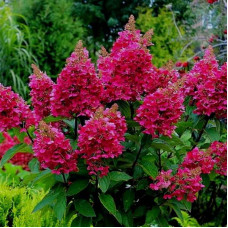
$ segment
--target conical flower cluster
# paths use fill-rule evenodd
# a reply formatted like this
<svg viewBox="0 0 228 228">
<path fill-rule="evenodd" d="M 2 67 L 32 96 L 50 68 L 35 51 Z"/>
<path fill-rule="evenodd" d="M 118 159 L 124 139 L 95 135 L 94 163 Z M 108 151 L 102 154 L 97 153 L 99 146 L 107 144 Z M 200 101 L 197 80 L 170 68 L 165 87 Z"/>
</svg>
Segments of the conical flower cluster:
<svg viewBox="0 0 228 228">
<path fill-rule="evenodd" d="M 110 109 L 99 108 L 91 119 L 87 121 L 85 125 L 80 128 L 78 142 L 79 150 L 77 150 L 77 154 L 81 155 L 86 161 L 90 175 L 95 174 L 99 174 L 100 176 L 104 176 L 108 174 L 109 167 L 105 165 L 105 160 L 109 158 L 113 158 L 117 157 L 122 154 L 123 147 L 120 142 L 125 140 L 124 135 L 127 129 L 126 124 L 125 118 L 121 116 L 121 112 L 117 111 L 118 107 L 115 103 Z"/>
<path fill-rule="evenodd" d="M 204 57 L 201 61 L 196 62 L 193 68 L 187 75 L 186 86 L 185 90 L 187 95 L 192 96 L 193 101 L 197 108 L 196 107 L 195 113 L 199 115 L 205 115 L 209 116 L 215 114 L 217 118 L 226 118 L 227 100 L 226 101 L 227 93 L 227 67 L 226 62 L 219 70 L 219 67 L 214 54 L 211 46 L 205 51 Z"/>
<path fill-rule="evenodd" d="M 124 100 L 135 101 L 136 99 L 140 99 L 140 95 L 148 91 L 155 91 L 156 85 L 154 78 L 155 71 L 155 67 L 151 64 L 152 57 L 147 49 L 147 46 L 151 45 L 150 41 L 153 33 L 152 30 L 148 31 L 142 38 L 140 32 L 140 31 L 135 29 L 135 23 L 134 18 L 132 15 L 129 19 L 129 23 L 125 26 L 125 30 L 119 33 L 119 37 L 114 44 L 110 54 L 103 48 L 101 52 L 101 55 L 98 61 L 98 66 L 99 74 L 104 85 L 105 92 L 104 95 L 104 101 L 109 102 L 119 100 Z"/>
<path fill-rule="evenodd" d="M 4 87 L 1 83 L 0 86 L 0 131 L 5 131 L 12 128 L 17 127 L 27 127 L 32 124 L 34 124 L 34 121 L 32 112 L 29 107 L 23 99 L 17 94 L 12 91 L 10 87 Z"/>
<path fill-rule="evenodd" d="M 31 89 L 30 96 L 31 94 L 32 103 L 34 110 L 36 116 L 38 121 L 42 119 L 47 116 L 49 116 L 51 112 L 50 101 L 50 94 L 51 94 L 54 83 L 46 74 L 40 71 L 38 67 L 33 64 L 32 66 L 34 73 L 29 77 L 30 81 L 29 85 Z"/>
<path fill-rule="evenodd" d="M 34 140 L 33 148 L 35 155 L 38 159 L 41 164 L 41 167 L 45 169 L 48 168 L 52 170 L 52 172 L 57 174 L 66 173 L 77 171 L 77 157 L 76 153 L 72 149 L 70 144 L 70 140 L 65 138 L 64 134 L 57 129 L 47 125 L 45 122 L 41 121 L 39 124 L 39 129 L 35 132 L 36 136 Z"/>
<path fill-rule="evenodd" d="M 62 71 L 57 79 L 57 84 L 53 86 L 53 90 L 51 96 L 52 110 L 52 114 L 55 116 L 71 117 L 76 116 L 90 116 L 98 108 L 103 92 L 103 88 L 101 82 L 97 76 L 95 70 L 94 65 L 88 57 L 88 52 L 83 46 L 81 41 L 79 41 L 75 49 L 75 50 L 67 60 L 67 63 L 65 67 Z"/>
</svg>

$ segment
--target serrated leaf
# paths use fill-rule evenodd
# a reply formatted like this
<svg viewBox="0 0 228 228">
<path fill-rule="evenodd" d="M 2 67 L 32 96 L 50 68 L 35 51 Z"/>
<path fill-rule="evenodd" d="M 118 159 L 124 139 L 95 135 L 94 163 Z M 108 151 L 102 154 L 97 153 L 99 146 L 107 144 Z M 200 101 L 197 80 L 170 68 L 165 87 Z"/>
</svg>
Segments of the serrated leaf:
<svg viewBox="0 0 228 228">
<path fill-rule="evenodd" d="M 83 199 L 80 199 L 76 201 L 75 204 L 75 209 L 82 215 L 86 217 L 93 217 L 97 216 L 95 214 L 95 212 L 91 205 L 88 201 Z"/>
<path fill-rule="evenodd" d="M 126 190 L 123 195 L 123 201 L 124 211 L 127 212 L 130 208 L 132 205 L 134 201 L 135 196 L 135 192 L 133 190 L 129 189 L 130 190 Z"/>
<path fill-rule="evenodd" d="M 98 181 L 99 187 L 102 191 L 104 193 L 108 190 L 110 183 L 109 173 L 108 175 L 101 178 L 98 178 Z"/>
<path fill-rule="evenodd" d="M 23 143 L 19 143 L 21 144 L 18 144 L 14 146 L 8 150 L 6 152 L 3 156 L 0 163 L 0 167 L 1 167 L 9 160 L 18 152 L 32 152 L 31 146 Z"/>
<path fill-rule="evenodd" d="M 70 186 L 67 192 L 68 197 L 69 196 L 78 194 L 80 192 L 88 186 L 89 182 L 89 180 L 87 179 L 81 179 L 74 181 Z"/>
<path fill-rule="evenodd" d="M 117 181 L 127 181 L 133 178 L 124 172 L 114 171 L 112 172 L 110 172 L 109 175 L 111 180 L 119 182 Z"/>
<path fill-rule="evenodd" d="M 139 162 L 139 164 L 143 169 L 145 173 L 154 178 L 156 178 L 158 174 L 158 170 L 156 164 L 155 166 L 155 162 L 148 161 L 146 160 L 141 160 L 143 161 Z"/>
</svg>

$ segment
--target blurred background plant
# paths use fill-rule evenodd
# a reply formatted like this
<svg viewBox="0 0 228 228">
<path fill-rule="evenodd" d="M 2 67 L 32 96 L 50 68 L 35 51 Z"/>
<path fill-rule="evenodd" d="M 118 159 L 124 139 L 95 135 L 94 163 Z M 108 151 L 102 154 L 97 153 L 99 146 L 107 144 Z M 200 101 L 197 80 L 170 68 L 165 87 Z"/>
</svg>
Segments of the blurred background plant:
<svg viewBox="0 0 228 228">
<path fill-rule="evenodd" d="M 19 93 L 26 98 L 26 94 L 28 93 L 28 87 L 26 86 L 27 76 L 31 73 L 30 66 L 31 62 L 36 60 L 32 54 L 30 42 L 30 35 L 31 35 L 24 16 L 15 13 L 10 6 L 6 4 L 2 1 L 0 1 L 0 82 L 6 85 L 11 85 L 15 91 Z M 21 22 L 18 22 L 19 18 Z"/>
<path fill-rule="evenodd" d="M 73 50 L 78 40 L 82 39 L 90 52 L 90 56 L 94 62 L 97 58 L 101 45 L 108 49 L 124 26 L 130 14 L 133 14 L 136 18 L 138 28 L 144 32 L 150 28 L 154 28 L 154 35 L 151 41 L 155 44 L 150 48 L 153 55 L 153 62 L 155 66 L 160 67 L 170 60 L 174 62 L 179 61 L 187 61 L 192 62 L 195 56 L 201 58 L 203 54 L 204 49 L 210 44 L 214 47 L 217 57 L 222 64 L 226 59 L 226 45 L 227 40 L 226 19 L 226 2 L 222 0 L 218 0 L 211 4 L 206 0 L 185 0 L 181 1 L 175 0 L 116 0 L 114 5 L 112 0 L 14 0 L 0 1 L 0 60 L 0 82 L 6 85 L 11 85 L 13 89 L 28 100 L 28 89 L 26 85 L 31 71 L 30 64 L 34 62 L 44 71 L 50 76 L 55 79 L 65 64 L 65 60 Z"/>
</svg>

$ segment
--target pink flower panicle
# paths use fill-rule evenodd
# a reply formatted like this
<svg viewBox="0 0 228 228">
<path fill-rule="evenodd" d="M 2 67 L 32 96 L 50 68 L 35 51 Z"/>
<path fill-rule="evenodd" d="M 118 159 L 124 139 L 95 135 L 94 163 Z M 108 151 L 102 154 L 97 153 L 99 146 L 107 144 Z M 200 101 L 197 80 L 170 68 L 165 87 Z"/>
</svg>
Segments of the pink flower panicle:
<svg viewBox="0 0 228 228">
<path fill-rule="evenodd" d="M 227 103 L 226 99 L 227 93 L 227 79 L 226 77 L 227 73 L 226 62 L 219 70 L 218 64 L 215 58 L 212 47 L 210 46 L 205 52 L 204 58 L 200 61 L 196 62 L 193 68 L 189 73 L 187 77 L 185 88 L 185 94 L 191 96 L 192 96 L 194 102 L 197 108 L 194 112 L 199 115 L 205 115 L 209 116 L 215 114 L 217 118 L 226 118 L 226 109 Z"/>
<path fill-rule="evenodd" d="M 226 176 L 227 174 L 227 145 L 228 144 L 216 141 L 212 143 L 209 149 L 209 151 L 213 154 L 215 161 L 215 170 L 218 174 Z"/>
<path fill-rule="evenodd" d="M 53 90 L 51 94 L 51 98 L 52 108 L 51 106 L 52 114 L 55 116 L 73 117 L 73 115 L 80 116 L 91 116 L 92 114 L 100 104 L 103 92 L 103 88 L 100 79 L 97 77 L 94 66 L 91 61 L 88 57 L 88 52 L 83 46 L 82 42 L 79 41 L 75 49 L 75 50 L 67 60 L 67 63 L 65 67 L 62 71 L 57 79 L 57 84 L 53 86 Z"/>
<path fill-rule="evenodd" d="M 157 86 L 160 88 L 165 88 L 169 86 L 171 84 L 175 83 L 180 77 L 180 76 L 177 70 L 173 69 L 173 64 L 170 60 L 170 62 L 168 62 L 166 66 L 158 69 L 157 72 Z"/>
<path fill-rule="evenodd" d="M 157 88 L 155 78 L 157 73 L 155 67 L 151 64 L 152 57 L 148 50 L 147 51 L 147 46 L 151 45 L 150 41 L 153 33 L 151 29 L 143 36 L 140 35 L 140 31 L 135 29 L 135 23 L 134 18 L 132 15 L 129 19 L 129 23 L 125 26 L 125 30 L 119 33 L 119 37 L 114 44 L 109 55 L 103 47 L 102 54 L 98 60 L 98 64 L 99 74 L 104 85 L 105 92 L 104 95 L 104 101 L 109 102 L 119 100 L 127 100 L 134 101 L 140 99 L 140 95 L 141 95 L 145 92 L 147 93 L 153 91 Z"/>
<path fill-rule="evenodd" d="M 156 183 L 150 184 L 150 188 L 154 190 L 162 190 L 164 188 L 168 188 L 171 184 L 171 180 L 173 179 L 171 174 L 172 172 L 172 170 L 164 171 L 163 169 L 158 176 L 157 175 L 155 182 L 156 180 Z"/>
<path fill-rule="evenodd" d="M 196 201 L 196 194 L 205 186 L 200 182 L 202 182 L 202 178 L 200 177 L 201 171 L 200 167 L 192 169 L 184 168 L 183 169 L 179 168 L 172 181 L 171 180 L 171 184 L 168 189 L 168 193 L 164 195 L 164 199 L 170 199 L 174 197 L 176 197 L 176 199 L 180 201 L 186 197 L 187 201 L 192 202 Z"/>
<path fill-rule="evenodd" d="M 32 67 L 34 72 L 30 77 L 30 81 L 29 85 L 31 89 L 30 95 L 31 95 L 32 100 L 32 104 L 34 108 L 34 111 L 37 117 L 37 121 L 39 121 L 45 117 L 49 116 L 51 112 L 50 105 L 50 94 L 51 94 L 54 83 L 45 73 L 41 72 L 37 66 L 33 64 L 32 63 Z"/>
<path fill-rule="evenodd" d="M 4 87 L 1 83 L 0 86 L 0 131 L 5 131 L 12 128 L 16 127 L 20 127 L 24 124 L 26 128 L 30 126 L 28 125 L 34 124 L 34 121 L 32 121 L 32 112 L 29 108 L 29 107 L 23 99 L 17 94 L 12 91 L 10 87 Z"/>
<path fill-rule="evenodd" d="M 0 143 L 0 160 L 1 160 L 4 154 L 10 149 L 14 146 L 20 143 L 20 142 L 16 136 L 12 137 L 6 132 L 1 133 L 3 134 L 4 139 L 2 143 Z M 9 162 L 15 165 L 20 165 L 25 170 L 29 170 L 28 164 L 31 159 L 33 158 L 33 155 L 34 154 L 17 152 L 8 162 Z M 31 142 L 29 138 L 27 137 L 24 138 L 24 143 L 29 144 L 31 144 Z"/>
<path fill-rule="evenodd" d="M 210 152 L 209 151 L 205 151 L 205 152 L 200 150 L 196 147 L 191 151 L 189 151 L 185 157 L 181 167 L 192 169 L 199 167 L 201 168 L 202 173 L 207 174 L 209 174 L 213 169 L 215 162 Z"/>
<path fill-rule="evenodd" d="M 75 151 L 85 159 L 88 166 L 89 174 L 91 175 L 95 175 L 99 174 L 100 177 L 107 175 L 109 167 L 105 165 L 105 160 L 111 158 L 117 157 L 122 154 L 123 148 L 120 142 L 125 140 L 124 135 L 127 129 L 126 124 L 125 118 L 121 116 L 121 112 L 117 111 L 118 107 L 115 103 L 110 109 L 99 108 L 91 119 L 87 121 L 85 125 L 80 127 L 79 131 L 79 135 L 78 142 L 79 150 Z"/>
<path fill-rule="evenodd" d="M 163 188 L 167 189 L 167 190 L 166 194 L 162 197 L 165 199 L 170 199 L 174 197 L 176 197 L 176 199 L 180 201 L 186 197 L 187 201 L 192 202 L 196 201 L 196 193 L 200 191 L 200 190 L 205 186 L 201 184 L 202 180 L 200 176 L 201 172 L 201 170 L 198 166 L 198 168 L 188 169 L 190 168 L 178 168 L 177 172 L 173 177 L 171 174 L 172 170 L 165 171 L 161 171 L 161 173 L 157 176 L 155 184 L 150 184 L 150 188 L 154 190 L 162 190 Z"/>
<path fill-rule="evenodd" d="M 155 93 L 146 96 L 143 103 L 136 112 L 136 116 L 135 119 L 139 124 L 145 128 L 144 133 L 150 134 L 154 137 L 158 137 L 159 133 L 170 137 L 174 130 L 176 128 L 174 124 L 177 123 L 183 112 L 184 108 L 183 104 L 184 98 L 180 88 L 175 88 L 175 85 L 170 87 L 158 89 Z"/>
<path fill-rule="evenodd" d="M 72 171 L 78 172 L 77 163 L 77 155 L 73 150 L 70 144 L 70 140 L 65 138 L 64 134 L 57 129 L 49 126 L 42 120 L 39 124 L 39 129 L 35 132 L 36 136 L 34 140 L 33 148 L 35 155 L 38 159 L 41 164 L 41 167 L 45 169 L 48 168 L 52 170 L 52 172 L 56 174 L 74 172 Z"/>
</svg>

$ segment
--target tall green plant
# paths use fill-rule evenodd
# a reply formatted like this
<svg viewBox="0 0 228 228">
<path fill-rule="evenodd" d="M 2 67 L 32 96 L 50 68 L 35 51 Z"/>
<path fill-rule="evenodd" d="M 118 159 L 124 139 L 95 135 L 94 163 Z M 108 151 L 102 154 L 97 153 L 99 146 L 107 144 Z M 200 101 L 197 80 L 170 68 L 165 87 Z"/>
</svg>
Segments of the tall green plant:
<svg viewBox="0 0 228 228">
<path fill-rule="evenodd" d="M 56 76 L 60 71 L 65 64 L 65 60 L 69 55 L 78 40 L 83 38 L 85 34 L 84 30 L 82 26 L 82 22 L 77 18 L 72 15 L 73 1 L 61 0 L 56 0 L 52 1 L 46 0 L 41 1 L 39 0 L 21 0 L 17 1 L 13 1 L 13 7 L 15 11 L 23 15 L 28 21 L 28 25 L 31 31 L 31 47 L 34 54 L 38 60 L 40 66 L 42 70 L 46 71 L 48 75 L 52 76 Z"/>
<path fill-rule="evenodd" d="M 31 71 L 30 66 L 31 62 L 34 61 L 34 57 L 31 52 L 30 45 L 30 34 L 29 29 L 23 16 L 19 14 L 15 14 L 12 10 L 9 5 L 0 0 L 0 60 L 0 83 L 3 83 L 5 85 L 11 85 L 15 91 L 25 97 L 28 91 L 26 83 L 27 82 L 27 78 Z M 19 17 L 21 22 L 18 22 Z"/>
<path fill-rule="evenodd" d="M 153 56 L 153 62 L 156 66 L 160 67 L 166 63 L 170 60 L 175 61 L 181 59 L 185 60 L 188 56 L 194 55 L 192 49 L 187 49 L 185 55 L 181 56 L 181 51 L 185 45 L 186 41 L 184 37 L 185 32 L 183 26 L 177 26 L 174 15 L 172 12 L 164 8 L 162 8 L 157 16 L 155 16 L 152 9 L 146 8 L 139 8 L 139 14 L 136 22 L 139 28 L 144 32 L 153 27 L 154 32 L 154 36 L 152 37 L 152 41 L 154 45 L 151 48 L 151 52 Z"/>
</svg>

